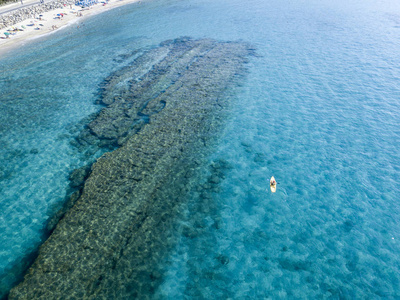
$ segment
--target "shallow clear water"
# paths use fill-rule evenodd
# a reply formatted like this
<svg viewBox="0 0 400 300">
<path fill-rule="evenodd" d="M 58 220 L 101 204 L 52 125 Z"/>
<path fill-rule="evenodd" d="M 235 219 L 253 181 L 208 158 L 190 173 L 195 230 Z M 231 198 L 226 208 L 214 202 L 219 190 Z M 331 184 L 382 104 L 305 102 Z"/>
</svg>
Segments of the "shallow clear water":
<svg viewBox="0 0 400 300">
<path fill-rule="evenodd" d="M 399 198 L 400 159 L 397 150 L 400 145 L 400 4 L 394 1 L 285 1 L 150 1 L 122 7 L 87 20 L 79 27 L 73 26 L 27 45 L 0 61 L 1 150 L 0 191 L 0 276 L 3 292 L 14 282 L 15 264 L 40 243 L 43 227 L 53 206 L 63 200 L 67 190 L 69 172 L 91 158 L 81 156 L 69 143 L 81 125 L 80 121 L 99 109 L 94 105 L 101 80 L 127 63 L 120 57 L 135 50 L 153 46 L 165 40 L 182 36 L 215 38 L 221 40 L 241 40 L 251 43 L 257 50 L 258 57 L 252 57 L 248 66 L 249 72 L 237 94 L 230 120 L 210 162 L 223 159 L 230 165 L 219 184 L 219 192 L 212 193 L 213 210 L 196 215 L 203 224 L 201 233 L 189 237 L 183 235 L 165 264 L 166 278 L 153 297 L 158 298 L 188 297 L 199 298 L 328 298 L 364 299 L 400 297 Z M 186 209 L 188 214 L 179 221 L 186 226 L 198 226 L 190 220 L 199 202 L 199 192 L 193 191 Z M 273 174 L 279 183 L 277 193 L 268 192 L 268 180 Z"/>
</svg>

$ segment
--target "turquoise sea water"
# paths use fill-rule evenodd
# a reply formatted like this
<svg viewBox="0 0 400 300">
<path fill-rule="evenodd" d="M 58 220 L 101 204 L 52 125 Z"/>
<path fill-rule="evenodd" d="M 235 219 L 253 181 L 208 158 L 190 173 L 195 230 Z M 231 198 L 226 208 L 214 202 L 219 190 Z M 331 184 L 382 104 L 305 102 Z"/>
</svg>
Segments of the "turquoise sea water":
<svg viewBox="0 0 400 300">
<path fill-rule="evenodd" d="M 98 99 L 99 85 L 108 75 L 126 64 L 122 57 L 136 50 L 155 46 L 165 40 L 182 36 L 247 41 L 255 47 L 257 56 L 250 58 L 247 75 L 238 90 L 229 121 L 210 161 L 225 160 L 229 165 L 219 186 L 219 191 L 212 194 L 213 210 L 203 212 L 201 230 L 195 237 L 183 235 L 165 263 L 165 278 L 152 298 L 263 299 L 308 299 L 312 298 L 353 299 L 400 299 L 400 156 L 400 3 L 393 1 L 316 1 L 288 0 L 280 1 L 198 0 L 180 1 L 154 0 L 126 6 L 96 16 L 44 38 L 29 43 L 0 60 L 0 296 L 4 294 L 20 278 L 25 265 L 21 260 L 36 250 L 43 238 L 43 228 L 52 211 L 61 203 L 68 192 L 68 174 L 91 158 L 78 153 L 70 142 L 84 124 L 83 120 L 100 108 L 93 103 Z M 180 224 L 191 227 L 200 226 L 189 221 L 198 207 L 198 195 L 193 191 Z M 276 194 L 269 193 L 269 179 L 273 174 L 279 183 Z"/>
</svg>

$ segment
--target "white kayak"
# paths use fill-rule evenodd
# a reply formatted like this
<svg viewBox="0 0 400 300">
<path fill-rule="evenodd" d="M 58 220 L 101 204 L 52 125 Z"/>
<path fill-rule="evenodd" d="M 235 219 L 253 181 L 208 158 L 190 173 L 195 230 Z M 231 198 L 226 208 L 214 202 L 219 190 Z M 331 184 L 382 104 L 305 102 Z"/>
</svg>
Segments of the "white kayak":
<svg viewBox="0 0 400 300">
<path fill-rule="evenodd" d="M 270 180 L 270 186 L 271 192 L 274 192 L 272 193 L 276 192 L 276 187 L 277 183 L 273 175 Z"/>
</svg>

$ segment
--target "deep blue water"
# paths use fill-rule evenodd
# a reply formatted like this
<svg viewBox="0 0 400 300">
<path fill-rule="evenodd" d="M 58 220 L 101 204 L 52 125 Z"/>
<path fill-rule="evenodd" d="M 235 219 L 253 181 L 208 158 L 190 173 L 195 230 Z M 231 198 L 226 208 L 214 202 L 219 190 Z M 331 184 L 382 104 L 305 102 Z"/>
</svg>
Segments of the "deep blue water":
<svg viewBox="0 0 400 300">
<path fill-rule="evenodd" d="M 69 173 L 90 159 L 79 154 L 69 143 L 83 125 L 82 120 L 100 108 L 93 104 L 98 97 L 99 85 L 105 77 L 128 62 L 120 60 L 121 55 L 156 45 L 165 40 L 182 36 L 247 41 L 256 48 L 257 56 L 250 58 L 249 71 L 236 95 L 231 116 L 210 162 L 222 159 L 230 164 L 218 192 L 212 195 L 220 225 L 216 229 L 210 217 L 204 214 L 204 230 L 195 238 L 182 237 L 165 263 L 167 275 L 154 298 L 267 298 L 400 299 L 400 156 L 400 3 L 393 0 L 374 1 L 230 0 L 192 0 L 180 1 L 154 0 L 122 7 L 88 19 L 79 28 L 71 26 L 52 35 L 29 43 L 0 60 L 0 295 L 5 293 L 21 274 L 17 263 L 40 244 L 44 225 L 52 211 L 63 201 L 67 191 Z M 194 192 L 180 223 L 192 226 L 188 220 L 196 207 Z M 269 179 L 273 174 L 279 183 L 276 194 L 269 193 Z"/>
</svg>

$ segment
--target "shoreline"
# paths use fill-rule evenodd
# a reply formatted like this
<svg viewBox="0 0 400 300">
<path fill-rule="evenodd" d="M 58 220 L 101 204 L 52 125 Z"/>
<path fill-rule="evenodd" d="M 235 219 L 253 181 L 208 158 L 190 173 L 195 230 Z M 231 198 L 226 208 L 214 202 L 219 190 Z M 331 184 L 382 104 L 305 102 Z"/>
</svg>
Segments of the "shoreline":
<svg viewBox="0 0 400 300">
<path fill-rule="evenodd" d="M 63 8 L 59 8 L 45 12 L 35 18 L 30 18 L 3 29 L 0 39 L 0 58 L 4 57 L 16 48 L 22 46 L 31 41 L 51 34 L 80 21 L 84 20 L 88 17 L 110 10 L 114 8 L 141 1 L 139 0 L 109 0 L 107 4 L 99 3 L 86 8 L 82 8 L 75 5 L 67 5 Z M 9 38 L 6 38 L 5 31 L 10 33 Z M 10 31 L 14 28 L 18 29 L 14 31 Z"/>
</svg>

